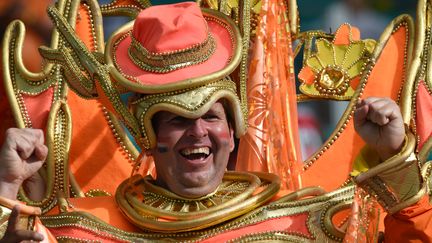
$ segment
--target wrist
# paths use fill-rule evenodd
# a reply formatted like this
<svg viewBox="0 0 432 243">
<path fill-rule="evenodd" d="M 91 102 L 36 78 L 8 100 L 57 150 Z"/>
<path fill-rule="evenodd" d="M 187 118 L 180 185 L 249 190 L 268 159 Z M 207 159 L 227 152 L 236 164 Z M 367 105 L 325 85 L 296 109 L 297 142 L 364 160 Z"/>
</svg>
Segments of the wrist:
<svg viewBox="0 0 432 243">
<path fill-rule="evenodd" d="M 380 161 L 385 161 L 397 154 L 401 151 L 403 143 L 398 149 L 391 149 L 387 150 L 381 149 L 382 150 L 377 150 L 378 155 L 380 159 Z"/>
<path fill-rule="evenodd" d="M 17 195 L 22 182 L 15 181 L 13 182 L 4 181 L 0 181 L 0 196 L 3 197 L 13 200 L 16 200 Z"/>
<path fill-rule="evenodd" d="M 354 182 L 371 194 L 375 196 L 386 211 L 391 214 L 395 213 L 402 209 L 415 203 L 426 193 L 426 185 L 423 179 L 423 174 L 417 162 L 415 151 L 415 137 L 413 134 L 409 133 L 401 151 L 396 155 L 395 155 L 364 172 L 354 177 Z"/>
<path fill-rule="evenodd" d="M 399 153 L 403 150 L 405 144 L 406 136 L 404 135 L 398 143 L 396 143 L 400 145 L 396 145 L 390 146 L 386 148 L 377 148 L 376 150 L 379 157 L 381 161 L 385 161 L 389 159 Z"/>
</svg>

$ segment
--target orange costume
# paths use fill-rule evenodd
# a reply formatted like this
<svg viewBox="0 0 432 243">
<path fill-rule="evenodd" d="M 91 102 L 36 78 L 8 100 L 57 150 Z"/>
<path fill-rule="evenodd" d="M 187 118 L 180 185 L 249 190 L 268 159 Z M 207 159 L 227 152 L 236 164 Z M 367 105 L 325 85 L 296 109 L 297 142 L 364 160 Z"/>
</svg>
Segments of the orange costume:
<svg viewBox="0 0 432 243">
<path fill-rule="evenodd" d="M 424 242 L 432 241 L 432 227 L 428 227 L 432 214 L 428 187 L 431 169 L 426 159 L 431 150 L 432 84 L 428 68 L 429 62 L 431 11 L 426 0 L 419 0 L 416 27 L 411 17 L 403 15 L 395 19 L 384 31 L 379 41 L 361 40 L 359 31 L 345 23 L 333 34 L 317 31 L 299 32 L 296 1 L 197 1 L 203 9 L 203 16 L 194 12 L 194 17 L 207 21 L 203 33 L 181 39 L 176 31 L 171 37 L 153 44 L 155 33 L 143 16 L 150 13 L 160 22 L 173 14 L 170 5 L 144 10 L 152 5 L 147 1 L 119 0 L 100 6 L 96 1 L 61 0 L 48 11 L 56 27 L 50 47 L 41 47 L 40 52 L 46 61 L 41 72 L 33 73 L 27 70 L 20 59 L 24 29 L 20 22 L 13 22 L 6 31 L 2 54 L 5 90 L 17 127 L 43 128 L 50 153 L 41 174 L 47 180 L 47 193 L 42 201 L 32 201 L 22 189 L 18 197 L 27 204 L 42 208 L 41 221 L 48 231 L 29 217 L 28 226 L 36 225 L 50 240 L 69 241 L 99 240 L 110 242 L 164 240 L 215 242 L 232 241 L 322 241 L 376 242 L 380 230 L 385 230 L 385 242 L 415 241 Z M 154 173 L 151 158 L 141 156 L 127 135 L 126 129 L 141 148 L 148 149 L 157 146 L 151 119 L 156 112 L 164 110 L 191 118 L 203 115 L 212 103 L 221 99 L 226 99 L 236 132 L 240 140 L 234 172 L 227 172 L 220 187 L 213 194 L 194 200 L 185 199 L 154 185 L 152 178 L 140 176 Z M 357 101 L 370 96 L 386 96 L 398 101 L 408 132 L 401 153 L 381 162 L 355 133 L 352 116 Z M 349 104 L 337 127 L 318 152 L 302 162 L 299 151 L 296 103 L 317 99 L 348 100 Z M 101 16 L 127 15 L 137 20 L 117 30 L 104 46 Z M 303 67 L 298 75 L 301 94 L 295 94 L 293 59 L 303 45 Z M 135 92 L 128 109 L 122 100 L 130 92 Z M 6 224 L 7 210 L 3 210 L 1 223 Z M 193 9 L 194 3 L 177 5 Z M 0 202 L 5 207 L 10 207 L 14 202 Z M 299 43 L 295 51 L 292 46 L 294 39 Z M 383 211 L 388 212 L 382 227 Z M 196 23 L 187 28 L 198 28 Z M 238 171 L 259 171 L 254 173 Z"/>
</svg>

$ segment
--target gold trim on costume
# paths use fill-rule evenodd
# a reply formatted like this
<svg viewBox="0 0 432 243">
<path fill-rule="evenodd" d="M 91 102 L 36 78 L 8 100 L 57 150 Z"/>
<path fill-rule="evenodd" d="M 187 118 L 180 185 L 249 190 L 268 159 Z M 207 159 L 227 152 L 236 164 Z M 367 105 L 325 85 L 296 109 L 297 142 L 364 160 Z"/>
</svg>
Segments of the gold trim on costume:
<svg viewBox="0 0 432 243">
<path fill-rule="evenodd" d="M 226 172 L 220 185 L 214 193 L 205 197 L 198 199 L 189 199 L 183 198 L 155 185 L 151 185 L 152 181 L 152 177 L 142 178 L 139 174 L 123 182 L 118 188 L 116 194 L 116 199 L 119 206 L 123 213 L 127 216 L 128 220 L 140 228 L 160 232 L 179 232 L 203 229 L 229 220 L 245 213 L 256 207 L 260 206 L 276 194 L 280 186 L 279 178 L 274 175 L 266 173 Z"/>
<path fill-rule="evenodd" d="M 108 4 L 104 4 L 100 6 L 102 14 L 105 16 L 128 16 L 134 18 L 144 9 L 148 7 L 152 6 L 150 0 L 132 0 L 132 2 L 127 2 L 130 4 L 122 4 L 123 1 L 119 0 L 113 0 Z"/>
<path fill-rule="evenodd" d="M 215 41 L 212 35 L 209 32 L 207 38 L 203 42 L 188 48 L 166 53 L 153 53 L 149 51 L 137 40 L 130 33 L 131 41 L 131 45 L 128 50 L 129 58 L 138 66 L 144 70 L 157 73 L 165 73 L 202 63 L 206 61 L 214 54 L 216 47 Z"/>
<path fill-rule="evenodd" d="M 19 198 L 24 201 L 33 206 L 41 207 L 43 214 L 56 206 L 58 194 L 65 193 L 63 194 L 68 195 L 69 189 L 69 182 L 68 177 L 69 165 L 68 161 L 69 151 L 69 147 L 71 143 L 71 116 L 70 111 L 67 105 L 64 101 L 57 101 L 53 103 L 50 112 L 46 132 L 46 142 L 48 149 L 48 153 L 46 165 L 46 180 L 47 182 L 45 196 L 41 201 L 33 201 L 27 196 L 23 188 L 20 189 L 19 194 Z"/>
</svg>

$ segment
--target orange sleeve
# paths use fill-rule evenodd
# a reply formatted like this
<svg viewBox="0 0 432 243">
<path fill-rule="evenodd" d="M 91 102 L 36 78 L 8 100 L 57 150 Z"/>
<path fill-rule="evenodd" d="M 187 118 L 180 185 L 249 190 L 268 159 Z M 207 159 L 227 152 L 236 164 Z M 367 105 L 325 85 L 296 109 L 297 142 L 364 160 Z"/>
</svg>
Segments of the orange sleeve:
<svg viewBox="0 0 432 243">
<path fill-rule="evenodd" d="M 395 214 L 386 216 L 384 223 L 385 225 L 385 243 L 402 242 L 432 242 L 432 206 L 429 202 L 429 198 L 426 194 L 419 202 L 404 209 Z"/>
</svg>

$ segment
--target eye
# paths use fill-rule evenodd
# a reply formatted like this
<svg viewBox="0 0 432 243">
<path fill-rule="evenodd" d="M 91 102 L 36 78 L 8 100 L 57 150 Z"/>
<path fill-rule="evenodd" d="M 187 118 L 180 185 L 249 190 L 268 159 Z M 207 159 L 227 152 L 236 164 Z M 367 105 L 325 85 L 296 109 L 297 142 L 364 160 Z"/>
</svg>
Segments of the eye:
<svg viewBox="0 0 432 243">
<path fill-rule="evenodd" d="M 208 114 L 210 113 L 206 114 L 203 116 L 202 117 L 203 119 L 209 121 L 213 121 L 220 120 L 220 117 L 216 114 L 210 114 L 212 113 Z"/>
<path fill-rule="evenodd" d="M 188 120 L 187 118 L 180 116 L 176 116 L 172 117 L 170 120 L 169 118 L 169 123 L 172 123 L 177 124 L 182 123 Z"/>
</svg>

